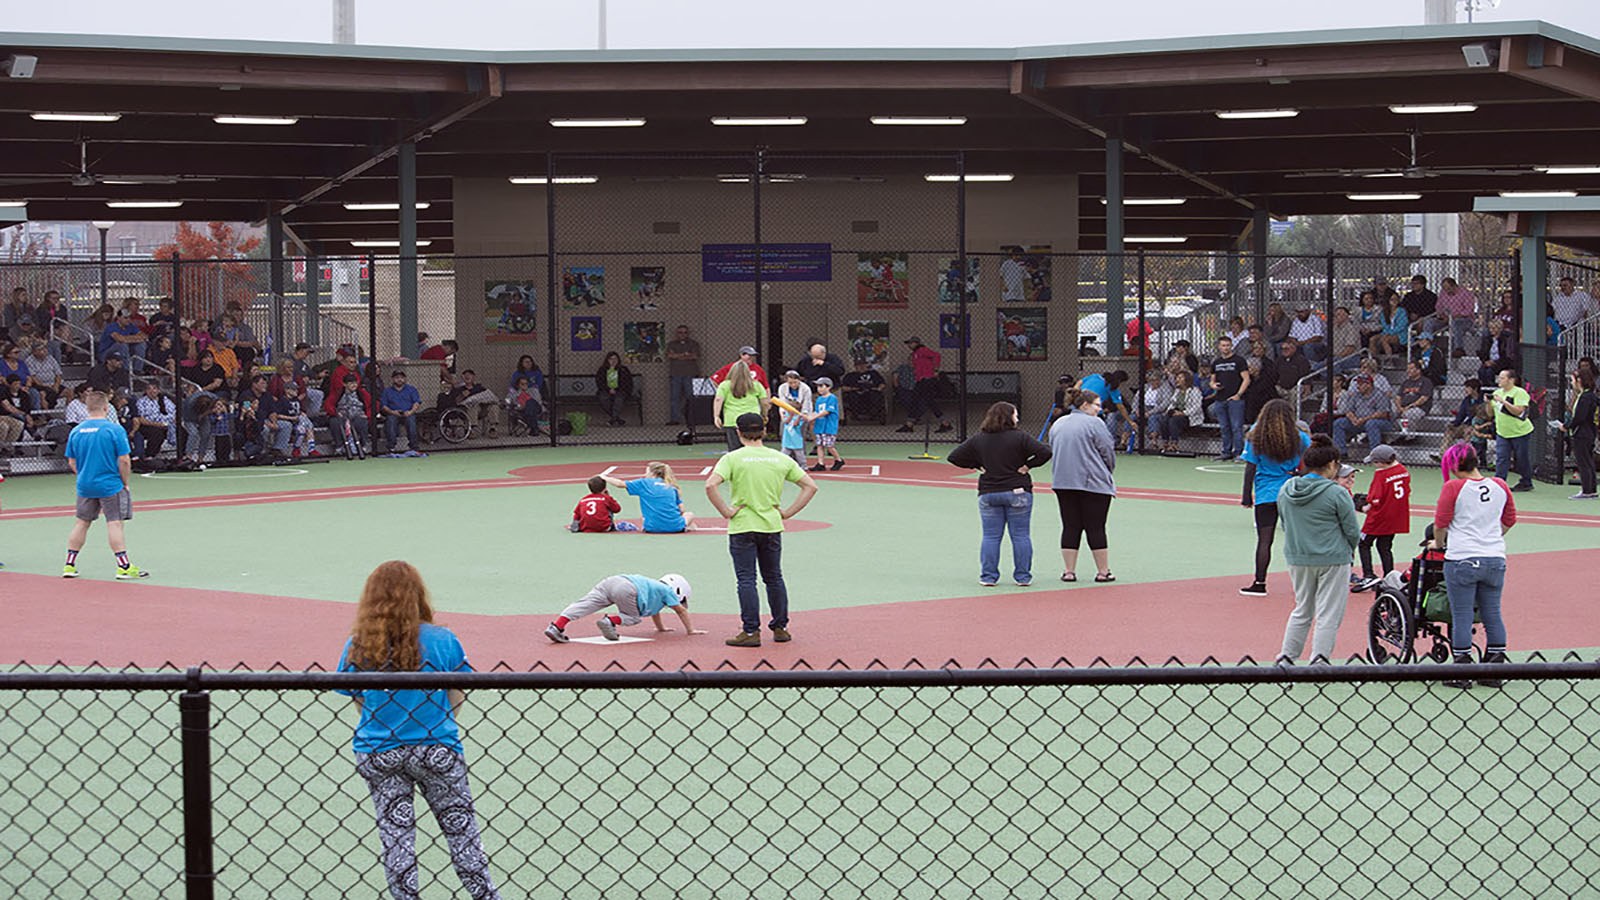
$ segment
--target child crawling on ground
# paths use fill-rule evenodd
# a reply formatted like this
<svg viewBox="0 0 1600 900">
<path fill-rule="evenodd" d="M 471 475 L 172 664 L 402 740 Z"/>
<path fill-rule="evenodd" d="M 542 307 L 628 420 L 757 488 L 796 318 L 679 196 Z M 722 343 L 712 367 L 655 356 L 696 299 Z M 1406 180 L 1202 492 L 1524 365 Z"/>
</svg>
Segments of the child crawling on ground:
<svg viewBox="0 0 1600 900">
<path fill-rule="evenodd" d="M 615 521 L 612 515 L 621 511 L 620 503 L 608 493 L 606 479 L 600 476 L 592 476 L 587 483 L 590 493 L 579 501 L 573 512 L 573 518 L 568 527 L 569 531 L 576 533 L 603 533 L 615 531 L 628 532 L 638 531 L 638 527 L 627 521 Z"/>
<path fill-rule="evenodd" d="M 619 641 L 617 627 L 636 625 L 646 617 L 651 618 L 658 632 L 670 632 L 672 628 L 663 624 L 660 613 L 670 608 L 677 614 L 687 635 L 706 634 L 704 630 L 694 628 L 687 609 L 692 587 L 684 576 L 673 572 L 655 579 L 633 574 L 611 576 L 602 580 L 580 599 L 569 606 L 543 632 L 552 642 L 563 643 L 570 640 L 566 633 L 567 626 L 589 614 L 615 604 L 618 614 L 602 614 L 597 621 L 598 630 L 607 641 Z"/>
</svg>

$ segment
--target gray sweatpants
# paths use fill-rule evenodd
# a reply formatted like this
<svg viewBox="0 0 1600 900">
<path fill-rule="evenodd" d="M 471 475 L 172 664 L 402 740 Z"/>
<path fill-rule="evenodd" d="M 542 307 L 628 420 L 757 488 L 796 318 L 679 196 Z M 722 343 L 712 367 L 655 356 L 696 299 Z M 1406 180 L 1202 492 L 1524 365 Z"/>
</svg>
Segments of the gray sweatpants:
<svg viewBox="0 0 1600 900">
<path fill-rule="evenodd" d="M 583 596 L 568 607 L 560 614 L 571 622 L 612 605 L 616 606 L 622 625 L 629 626 L 638 624 L 642 619 L 637 604 L 637 591 L 631 580 L 619 575 L 606 577 Z"/>
<path fill-rule="evenodd" d="M 374 805 L 382 850 L 381 858 L 390 893 L 397 900 L 411 900 L 420 896 L 415 846 L 414 790 L 420 789 L 446 840 L 453 865 L 469 897 L 479 900 L 498 900 L 478 829 L 463 755 L 444 745 L 402 746 L 373 754 L 356 754 L 356 769 L 367 783 Z"/>
<path fill-rule="evenodd" d="M 1299 658 L 1303 650 L 1308 632 L 1315 618 L 1315 636 L 1312 643 L 1313 657 L 1318 656 L 1331 660 L 1337 633 L 1345 613 L 1349 592 L 1350 563 L 1329 566 L 1288 566 L 1295 597 L 1295 605 L 1286 626 L 1280 655 L 1293 659 Z"/>
</svg>

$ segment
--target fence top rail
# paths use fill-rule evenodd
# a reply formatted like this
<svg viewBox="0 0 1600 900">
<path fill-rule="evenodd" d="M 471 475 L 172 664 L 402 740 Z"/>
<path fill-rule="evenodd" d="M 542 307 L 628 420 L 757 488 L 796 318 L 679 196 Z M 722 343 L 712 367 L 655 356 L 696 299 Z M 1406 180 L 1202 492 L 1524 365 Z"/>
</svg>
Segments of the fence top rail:
<svg viewBox="0 0 1600 900">
<path fill-rule="evenodd" d="M 298 672 L 214 672 L 194 668 L 181 672 L 32 672 L 0 674 L 0 692 L 29 690 L 238 691 L 256 690 L 509 689 L 708 689 L 974 687 L 1160 686 L 1245 684 L 1434 682 L 1459 678 L 1492 678 L 1516 681 L 1600 680 L 1600 661 L 1590 662 L 1378 666 L 1358 663 L 1324 666 L 1202 666 L 1049 668 L 1043 669 L 815 670 L 531 672 L 380 673 Z"/>
</svg>

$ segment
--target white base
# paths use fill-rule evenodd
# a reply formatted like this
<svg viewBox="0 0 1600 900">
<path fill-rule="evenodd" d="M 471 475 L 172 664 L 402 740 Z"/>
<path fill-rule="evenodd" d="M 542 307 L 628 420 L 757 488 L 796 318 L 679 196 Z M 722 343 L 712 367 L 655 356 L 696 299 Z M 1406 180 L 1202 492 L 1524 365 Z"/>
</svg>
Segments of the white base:
<svg viewBox="0 0 1600 900">
<path fill-rule="evenodd" d="M 653 639 L 621 635 L 617 641 L 611 641 L 602 636 L 597 635 L 586 637 L 571 637 L 569 642 L 603 645 L 610 645 L 639 642 L 649 642 Z"/>
</svg>

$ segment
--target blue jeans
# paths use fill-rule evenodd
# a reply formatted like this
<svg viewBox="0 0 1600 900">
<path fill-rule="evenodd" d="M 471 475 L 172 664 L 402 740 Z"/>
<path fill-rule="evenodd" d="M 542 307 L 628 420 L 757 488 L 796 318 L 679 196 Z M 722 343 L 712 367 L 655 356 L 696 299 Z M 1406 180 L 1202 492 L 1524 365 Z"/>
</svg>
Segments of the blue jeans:
<svg viewBox="0 0 1600 900">
<path fill-rule="evenodd" d="M 760 630 L 760 604 L 756 586 L 757 570 L 766 587 L 767 597 L 772 616 L 771 628 L 786 628 L 788 621 L 788 601 L 786 587 L 781 570 L 782 532 L 743 532 L 729 535 L 729 550 L 733 561 L 743 632 L 757 635 Z"/>
<path fill-rule="evenodd" d="M 1532 475 L 1531 458 L 1531 434 L 1508 438 L 1501 436 L 1496 436 L 1496 476 L 1503 481 L 1506 477 L 1514 454 L 1520 484 L 1531 482 Z"/>
<path fill-rule="evenodd" d="M 691 412 L 689 408 L 693 394 L 693 376 L 669 376 L 669 422 L 691 422 Z"/>
<path fill-rule="evenodd" d="M 1221 443 L 1221 455 L 1231 457 L 1236 456 L 1243 452 L 1244 438 L 1244 402 L 1241 398 L 1232 400 L 1216 400 L 1213 405 L 1220 427 Z"/>
<path fill-rule="evenodd" d="M 415 416 L 401 416 L 390 414 L 385 417 L 385 435 L 388 448 L 390 452 L 395 452 L 397 448 L 397 435 L 399 423 L 403 422 L 409 442 L 408 448 L 414 451 L 418 449 L 419 443 L 418 425 Z"/>
<path fill-rule="evenodd" d="M 980 581 L 987 583 L 998 583 L 1000 548 L 1003 534 L 1009 529 L 1013 553 L 1013 580 L 1021 585 L 1031 583 L 1031 562 L 1033 553 L 1030 532 L 1033 495 L 1029 489 L 1021 492 L 1004 492 L 982 493 L 977 496 L 982 528 L 982 538 L 980 546 Z"/>
<path fill-rule="evenodd" d="M 1458 654 L 1470 652 L 1475 608 L 1485 627 L 1486 649 L 1503 650 L 1506 645 L 1506 633 L 1501 611 L 1501 601 L 1507 561 L 1502 557 L 1473 557 L 1461 560 L 1447 560 L 1444 565 L 1445 581 L 1450 603 L 1452 618 L 1450 633 L 1452 651 Z"/>
<path fill-rule="evenodd" d="M 1391 423 L 1386 419 L 1369 419 L 1363 426 L 1355 426 L 1347 416 L 1341 416 L 1333 422 L 1331 437 L 1334 444 L 1342 455 L 1346 452 L 1348 440 L 1354 433 L 1363 432 L 1367 435 L 1369 448 L 1383 443 L 1385 433 Z"/>
</svg>

